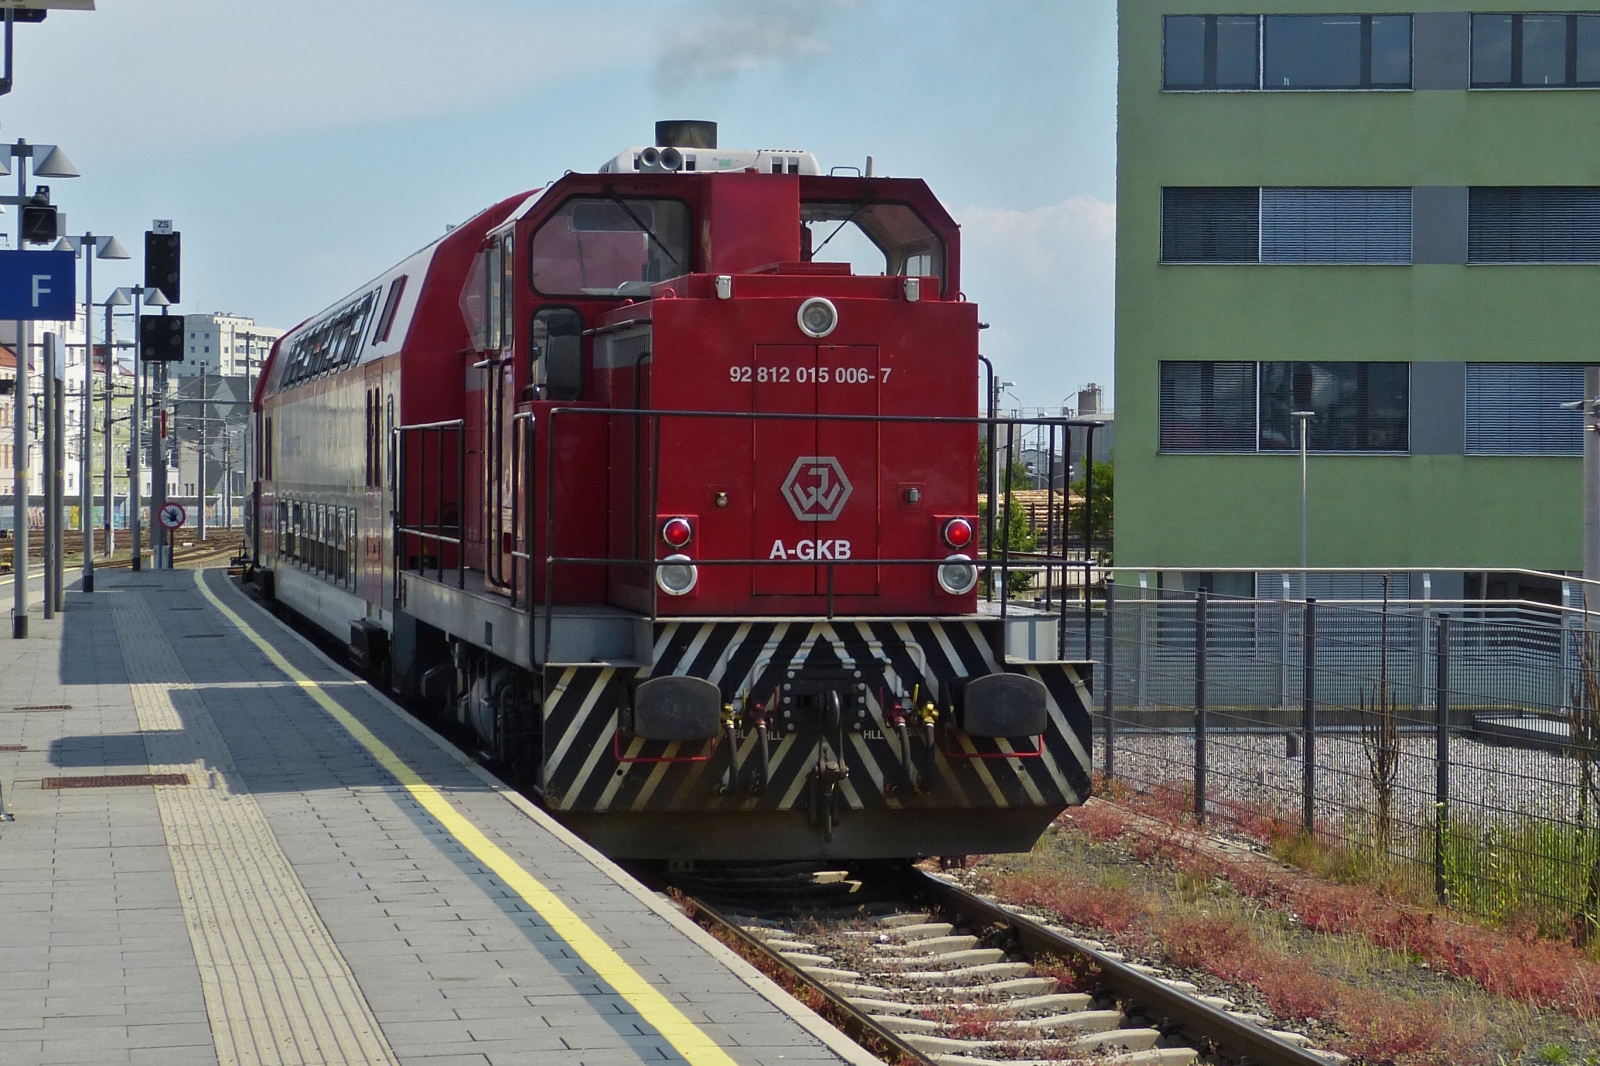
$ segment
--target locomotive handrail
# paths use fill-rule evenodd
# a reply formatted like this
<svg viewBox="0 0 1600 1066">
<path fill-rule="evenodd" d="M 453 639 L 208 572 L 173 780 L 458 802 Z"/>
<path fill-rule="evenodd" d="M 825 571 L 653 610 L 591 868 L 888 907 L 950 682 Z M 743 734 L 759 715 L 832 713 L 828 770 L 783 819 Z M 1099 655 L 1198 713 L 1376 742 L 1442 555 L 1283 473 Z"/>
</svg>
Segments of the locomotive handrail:
<svg viewBox="0 0 1600 1066">
<path fill-rule="evenodd" d="M 447 544 L 456 546 L 457 586 L 464 589 L 466 567 L 462 501 L 465 485 L 465 419 L 455 419 L 428 423 L 404 425 L 395 428 L 399 465 L 394 531 L 396 599 L 399 599 L 400 573 L 411 568 L 407 563 L 406 550 L 410 538 L 439 545 Z M 408 458 L 404 439 L 408 433 L 421 436 L 418 461 L 425 469 L 427 433 L 437 434 L 435 483 L 438 495 L 434 511 L 435 520 L 431 525 L 419 519 L 420 524 L 413 526 L 406 521 L 410 511 Z M 455 432 L 456 452 L 456 508 L 455 536 L 445 533 L 444 511 L 445 507 L 444 468 L 445 434 Z M 427 515 L 428 481 L 425 476 L 418 478 L 419 497 L 416 510 L 419 516 Z M 444 552 L 438 549 L 436 556 L 437 579 L 443 582 Z M 419 547 L 416 570 L 425 574 L 425 558 Z"/>
<path fill-rule="evenodd" d="M 518 563 L 522 563 L 522 577 L 529 587 L 521 591 L 525 603 L 531 602 L 532 590 L 531 584 L 532 556 L 530 550 L 518 550 L 519 542 L 532 549 L 527 542 L 526 517 L 531 514 L 535 487 L 529 478 L 524 486 L 524 478 L 533 468 L 533 452 L 535 416 L 532 412 L 518 412 L 513 415 L 513 439 L 511 451 L 512 516 L 511 520 L 512 542 L 510 556 L 512 561 L 509 582 L 511 608 L 517 608 L 519 597 Z"/>
<path fill-rule="evenodd" d="M 394 428 L 396 432 L 401 433 L 412 431 L 449 429 L 454 428 L 465 428 L 465 419 L 454 419 L 434 422 L 403 425 Z"/>
<path fill-rule="evenodd" d="M 973 562 L 987 578 L 987 598 L 993 601 L 998 577 L 1001 620 L 1006 619 L 1014 571 L 1034 571 L 1043 562 L 1046 611 L 1059 604 L 1058 657 L 1065 659 L 1068 608 L 1066 570 L 1075 564 L 1083 567 L 1083 609 L 1089 614 L 1095 563 L 1092 529 L 1092 500 L 1085 500 L 1085 527 L 1080 561 L 1070 558 L 1067 528 L 1070 509 L 1070 428 L 1086 429 L 1087 459 L 1092 463 L 1092 432 L 1106 424 L 1103 420 L 1048 416 L 1023 417 L 869 414 L 727 411 L 625 407 L 560 406 L 549 409 L 549 439 L 546 443 L 546 481 L 543 550 L 544 661 L 548 661 L 551 646 L 556 566 L 625 565 L 645 568 L 652 576 L 666 561 L 652 558 L 603 558 L 555 555 L 555 471 L 557 416 L 586 415 L 653 419 L 654 446 L 651 452 L 650 488 L 652 512 L 659 479 L 661 422 L 666 418 L 936 425 L 970 425 L 988 428 L 988 440 L 994 441 L 1001 426 L 1006 428 L 1008 464 L 1015 462 L 1018 427 L 1034 427 L 1049 430 L 1044 552 L 1011 548 L 1013 488 L 1009 469 L 1003 475 L 1003 514 L 1001 544 L 995 545 L 996 473 L 991 469 L 986 544 L 972 552 Z M 836 566 L 941 565 L 949 558 L 917 559 L 782 560 L 696 559 L 695 566 L 824 566 L 827 574 L 827 617 L 834 617 L 834 578 Z M 1064 445 L 1060 534 L 1057 538 L 1054 472 L 1057 432 Z M 650 618 L 658 617 L 658 588 L 652 579 Z M 1053 583 L 1056 566 L 1063 571 L 1059 597 Z M 991 445 L 991 467 L 997 450 Z"/>
</svg>

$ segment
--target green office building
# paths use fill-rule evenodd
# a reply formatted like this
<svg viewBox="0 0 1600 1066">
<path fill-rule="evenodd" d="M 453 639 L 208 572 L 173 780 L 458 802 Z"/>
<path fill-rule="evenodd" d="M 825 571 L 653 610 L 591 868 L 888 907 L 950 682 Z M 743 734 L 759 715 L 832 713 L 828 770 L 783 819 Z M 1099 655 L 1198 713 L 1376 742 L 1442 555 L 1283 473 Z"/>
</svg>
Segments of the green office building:
<svg viewBox="0 0 1600 1066">
<path fill-rule="evenodd" d="M 1246 567 L 1266 574 L 1293 571 L 1300 561 L 1300 426 L 1309 451 L 1308 562 L 1313 567 L 1580 571 L 1583 564 L 1583 412 L 1560 406 L 1583 397 L 1584 367 L 1600 361 L 1600 3 L 1562 13 L 1422 0 L 1286 0 L 1241 7 L 1198 0 L 1124 0 L 1120 7 L 1116 351 L 1117 446 L 1116 563 L 1153 569 Z M 1432 594 L 1449 597 L 1463 579 L 1442 577 Z"/>
</svg>

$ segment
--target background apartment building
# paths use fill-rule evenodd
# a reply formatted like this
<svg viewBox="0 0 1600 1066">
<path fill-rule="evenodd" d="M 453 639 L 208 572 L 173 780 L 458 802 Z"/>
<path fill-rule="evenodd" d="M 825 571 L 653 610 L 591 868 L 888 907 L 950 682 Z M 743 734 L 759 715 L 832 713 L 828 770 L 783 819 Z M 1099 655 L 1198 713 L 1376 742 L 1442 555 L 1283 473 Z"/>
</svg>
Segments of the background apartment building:
<svg viewBox="0 0 1600 1066">
<path fill-rule="evenodd" d="M 286 330 L 257 325 L 252 318 L 227 312 L 217 312 L 208 314 L 185 314 L 186 359 L 172 369 L 172 373 L 181 376 L 196 376 L 206 369 L 213 375 L 255 378 L 270 352 L 271 346 Z"/>
<path fill-rule="evenodd" d="M 1138 0 L 1120 5 L 1116 350 L 1118 400 L 1116 558 L 1121 566 L 1290 570 L 1299 564 L 1299 421 L 1291 412 L 1309 411 L 1309 565 L 1403 569 L 1482 568 L 1474 594 L 1493 594 L 1490 571 L 1514 566 L 1572 572 L 1582 567 L 1582 413 L 1560 406 L 1582 398 L 1583 368 L 1600 354 L 1600 3 L 1555 13 L 1485 5 L 1307 0 L 1227 7 L 1201 0 Z M 1249 576 L 1217 577 L 1216 591 L 1251 592 Z M 1460 595 L 1461 578 L 1433 577 L 1433 596 Z"/>
</svg>

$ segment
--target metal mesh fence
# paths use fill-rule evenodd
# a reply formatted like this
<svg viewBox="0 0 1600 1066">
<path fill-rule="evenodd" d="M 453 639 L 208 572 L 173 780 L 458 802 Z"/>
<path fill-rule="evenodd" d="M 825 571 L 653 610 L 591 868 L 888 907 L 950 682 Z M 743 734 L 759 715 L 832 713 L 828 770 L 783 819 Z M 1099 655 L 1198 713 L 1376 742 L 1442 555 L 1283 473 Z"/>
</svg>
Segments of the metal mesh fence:
<svg viewBox="0 0 1600 1066">
<path fill-rule="evenodd" d="M 1101 711 L 1095 761 L 1108 777 L 1177 798 L 1200 820 L 1231 823 L 1259 837 L 1282 841 L 1308 831 L 1340 861 L 1435 894 L 1451 905 L 1491 918 L 1532 920 L 1547 929 L 1589 932 L 1600 914 L 1600 631 L 1582 611 L 1527 604 L 1419 601 L 1400 596 L 1341 602 L 1235 597 L 1196 591 L 1142 588 L 1119 580 L 1086 622 L 1099 667 Z M 1066 637 L 1070 655 L 1082 647 L 1084 619 L 1071 612 L 1078 628 Z"/>
</svg>

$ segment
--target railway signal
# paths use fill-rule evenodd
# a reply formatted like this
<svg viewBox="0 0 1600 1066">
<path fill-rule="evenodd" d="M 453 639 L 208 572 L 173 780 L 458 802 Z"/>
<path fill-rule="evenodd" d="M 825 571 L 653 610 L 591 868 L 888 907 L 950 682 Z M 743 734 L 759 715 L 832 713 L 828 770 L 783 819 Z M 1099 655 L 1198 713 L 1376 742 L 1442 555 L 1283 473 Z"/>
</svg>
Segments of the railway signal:
<svg viewBox="0 0 1600 1066">
<path fill-rule="evenodd" d="M 54 243 L 58 238 L 60 217 L 58 209 L 50 203 L 49 186 L 38 186 L 35 193 L 28 203 L 21 208 L 22 237 L 24 242 L 38 244 Z"/>
<path fill-rule="evenodd" d="M 180 286 L 181 234 L 171 229 L 171 222 L 166 222 L 145 233 L 145 274 L 144 285 L 148 288 L 159 288 L 171 303 L 180 303 Z"/>
<path fill-rule="evenodd" d="M 174 316 L 142 314 L 140 318 L 140 349 L 143 360 L 150 362 L 164 362 L 179 361 L 183 360 L 184 316 Z"/>
</svg>

